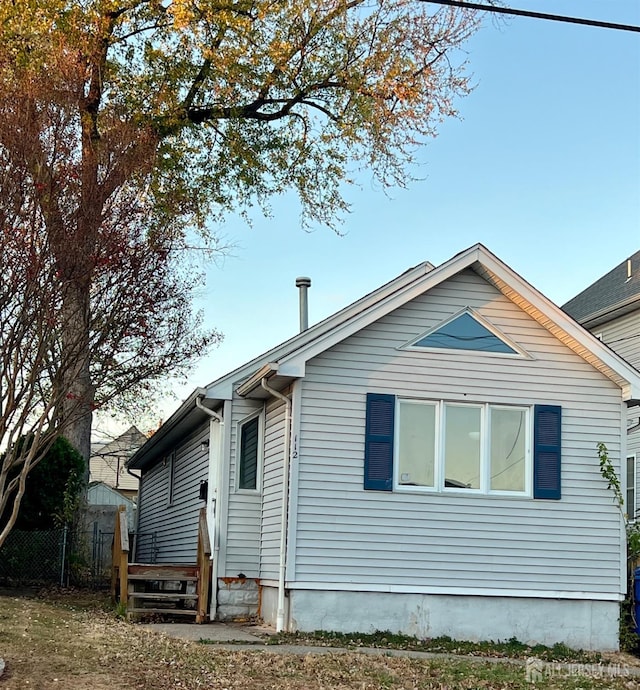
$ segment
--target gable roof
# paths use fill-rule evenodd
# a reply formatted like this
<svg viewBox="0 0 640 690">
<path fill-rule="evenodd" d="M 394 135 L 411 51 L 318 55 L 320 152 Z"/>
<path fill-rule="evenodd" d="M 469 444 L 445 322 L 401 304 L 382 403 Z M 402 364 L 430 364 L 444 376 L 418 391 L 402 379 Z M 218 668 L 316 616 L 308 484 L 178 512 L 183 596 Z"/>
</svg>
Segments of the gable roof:
<svg viewBox="0 0 640 690">
<path fill-rule="evenodd" d="M 472 269 L 522 309 L 577 354 L 622 388 L 625 400 L 640 399 L 640 375 L 638 371 L 544 296 L 482 245 L 478 244 L 458 254 L 412 283 L 383 297 L 369 307 L 308 342 L 301 344 L 289 340 L 289 348 L 275 359 L 266 361 L 261 369 L 257 371 L 236 390 L 241 395 L 247 395 L 259 386 L 262 377 L 284 379 L 282 385 L 286 385 L 286 380 L 304 376 L 306 362 L 394 310 L 466 269 Z"/>
<path fill-rule="evenodd" d="M 131 458 L 127 464 L 130 469 L 141 469 L 153 463 L 159 454 L 169 450 L 173 439 L 207 419 L 207 413 L 195 403 L 199 399 L 203 406 L 210 409 L 217 409 L 224 401 L 232 398 L 235 384 L 248 377 L 263 365 L 265 361 L 271 361 L 294 348 L 308 343 L 367 308 L 378 300 L 420 279 L 426 273 L 434 269 L 433 263 L 425 261 L 407 270 L 397 277 L 327 318 L 232 371 L 203 388 L 197 388 L 168 419 Z"/>
<path fill-rule="evenodd" d="M 262 379 L 268 379 L 271 387 L 282 389 L 293 380 L 304 376 L 308 361 L 396 309 L 466 269 L 472 269 L 521 308 L 562 342 L 619 386 L 625 400 L 640 400 L 640 373 L 534 288 L 481 244 L 476 244 L 435 268 L 427 262 L 420 264 L 325 320 L 211 383 L 201 397 L 206 406 L 214 409 L 232 398 L 234 390 L 241 396 L 260 398 L 269 395 L 261 386 Z M 196 391 L 131 459 L 129 467 L 141 468 L 153 461 L 153 446 L 161 443 L 173 428 L 184 427 L 185 421 L 197 415 L 195 399 L 199 397 Z M 207 415 L 199 409 L 202 420 Z"/>
<path fill-rule="evenodd" d="M 564 310 L 585 327 L 592 328 L 637 309 L 640 308 L 640 251 L 638 251 L 570 300 L 563 306 Z"/>
<path fill-rule="evenodd" d="M 137 449 L 145 443 L 147 438 L 134 424 L 115 438 L 106 443 L 100 444 L 92 444 L 92 450 L 90 459 L 121 456 L 126 456 L 131 455 L 133 451 Z"/>
</svg>

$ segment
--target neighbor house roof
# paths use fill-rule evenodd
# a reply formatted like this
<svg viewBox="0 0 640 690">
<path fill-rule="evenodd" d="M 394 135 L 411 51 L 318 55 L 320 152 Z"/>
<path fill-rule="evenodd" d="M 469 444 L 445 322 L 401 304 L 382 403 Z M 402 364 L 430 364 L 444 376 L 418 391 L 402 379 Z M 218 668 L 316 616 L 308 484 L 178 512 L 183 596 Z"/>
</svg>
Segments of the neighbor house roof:
<svg viewBox="0 0 640 690">
<path fill-rule="evenodd" d="M 261 398 L 268 394 L 261 387 L 261 381 L 267 378 L 271 387 L 282 389 L 293 380 L 304 376 L 306 364 L 309 360 L 403 305 L 466 269 L 474 270 L 571 349 L 621 387 L 625 400 L 640 400 L 640 376 L 635 369 L 534 288 L 481 244 L 477 244 L 456 255 L 436 268 L 427 262 L 416 266 L 385 285 L 337 313 L 250 362 L 211 383 L 201 395 L 196 391 L 133 457 L 128 466 L 141 468 L 154 462 L 159 448 L 170 445 L 171 439 L 178 440 L 172 430 L 183 427 L 188 419 L 194 420 L 197 413 L 195 398 L 201 398 L 206 406 L 215 409 L 225 400 L 230 400 L 235 389 L 240 396 Z M 202 419 L 206 414 L 199 410 Z"/>
<path fill-rule="evenodd" d="M 577 321 L 586 327 L 593 328 L 636 309 L 640 308 L 640 251 L 638 251 L 592 284 L 566 303 L 562 308 Z"/>
</svg>

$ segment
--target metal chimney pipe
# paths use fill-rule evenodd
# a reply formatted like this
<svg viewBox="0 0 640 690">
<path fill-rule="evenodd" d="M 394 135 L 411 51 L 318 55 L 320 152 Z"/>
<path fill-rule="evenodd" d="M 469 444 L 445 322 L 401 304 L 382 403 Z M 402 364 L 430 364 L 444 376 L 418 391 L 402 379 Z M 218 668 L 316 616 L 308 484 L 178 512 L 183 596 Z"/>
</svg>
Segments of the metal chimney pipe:
<svg viewBox="0 0 640 690">
<path fill-rule="evenodd" d="M 307 277 L 298 277 L 296 280 L 296 286 L 299 290 L 299 303 L 300 325 L 300 333 L 308 329 L 308 289 L 311 285 L 311 279 Z"/>
</svg>

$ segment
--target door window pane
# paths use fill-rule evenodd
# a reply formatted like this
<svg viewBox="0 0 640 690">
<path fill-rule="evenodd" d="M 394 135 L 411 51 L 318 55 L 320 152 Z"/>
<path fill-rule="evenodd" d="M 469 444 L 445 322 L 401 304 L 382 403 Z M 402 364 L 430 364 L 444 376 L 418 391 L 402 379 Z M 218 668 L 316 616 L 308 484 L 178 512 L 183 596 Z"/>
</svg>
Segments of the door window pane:
<svg viewBox="0 0 640 690">
<path fill-rule="evenodd" d="M 463 488 L 480 489 L 481 426 L 481 408 L 472 406 L 445 405 L 445 473 L 444 484 L 445 488 Z"/>
<path fill-rule="evenodd" d="M 436 408 L 435 404 L 426 404 L 404 401 L 400 403 L 398 452 L 399 472 L 399 485 L 435 487 L 435 428 Z"/>
<path fill-rule="evenodd" d="M 526 420 L 525 411 L 516 409 L 491 408 L 490 417 L 490 489 L 497 491 L 525 491 Z"/>
</svg>

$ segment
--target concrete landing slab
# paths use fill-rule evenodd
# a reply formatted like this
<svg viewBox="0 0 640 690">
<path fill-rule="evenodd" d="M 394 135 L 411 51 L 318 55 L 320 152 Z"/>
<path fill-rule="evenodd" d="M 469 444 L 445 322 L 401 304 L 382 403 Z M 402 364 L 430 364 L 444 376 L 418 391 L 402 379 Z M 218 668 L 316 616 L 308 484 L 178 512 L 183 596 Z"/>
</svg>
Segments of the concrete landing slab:
<svg viewBox="0 0 640 690">
<path fill-rule="evenodd" d="M 217 622 L 205 624 L 175 623 L 149 623 L 142 626 L 147 630 L 180 639 L 193 641 L 208 640 L 218 643 L 239 643 L 260 645 L 265 643 L 265 636 L 259 636 L 248 631 L 245 626 Z M 264 634 L 261 628 L 259 633 Z"/>
</svg>

